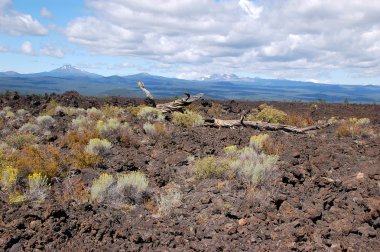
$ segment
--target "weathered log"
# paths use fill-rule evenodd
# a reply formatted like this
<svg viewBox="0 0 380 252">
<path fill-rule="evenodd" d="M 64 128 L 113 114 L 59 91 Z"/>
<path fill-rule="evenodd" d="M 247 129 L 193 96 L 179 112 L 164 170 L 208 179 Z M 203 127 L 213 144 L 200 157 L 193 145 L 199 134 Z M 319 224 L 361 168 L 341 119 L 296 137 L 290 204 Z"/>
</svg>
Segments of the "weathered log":
<svg viewBox="0 0 380 252">
<path fill-rule="evenodd" d="M 138 87 L 140 87 L 140 89 L 144 92 L 147 97 L 148 98 L 154 100 L 154 98 L 152 94 L 151 94 L 149 90 L 146 89 L 144 83 L 141 81 L 138 82 Z"/>
<path fill-rule="evenodd" d="M 158 109 L 163 113 L 168 113 L 176 111 L 183 111 L 184 108 L 194 102 L 202 98 L 204 94 L 200 93 L 195 95 L 191 95 L 187 93 L 185 93 L 186 97 L 174 100 L 174 101 L 166 103 L 161 104 L 157 104 L 156 107 Z M 150 91 L 146 89 L 144 83 L 140 81 L 139 80 L 138 85 L 143 91 L 146 95 L 148 99 L 154 101 L 154 98 Z"/>
<path fill-rule="evenodd" d="M 331 123 L 319 124 L 301 128 L 293 126 L 281 124 L 275 124 L 257 121 L 232 120 L 211 119 L 207 119 L 206 118 L 204 126 L 215 127 L 237 127 L 235 126 L 251 127 L 262 130 L 281 130 L 287 132 L 301 133 L 305 133 L 309 131 L 314 130 L 325 128 L 331 125 Z"/>
<path fill-rule="evenodd" d="M 198 93 L 200 94 L 192 95 L 194 96 L 187 94 L 186 93 L 187 97 L 181 98 L 168 103 L 160 104 L 157 105 L 157 107 L 160 111 L 164 113 L 168 113 L 176 111 L 183 111 L 184 107 L 188 106 L 189 105 L 193 102 L 198 100 L 202 98 L 204 94 L 202 93 Z"/>
</svg>

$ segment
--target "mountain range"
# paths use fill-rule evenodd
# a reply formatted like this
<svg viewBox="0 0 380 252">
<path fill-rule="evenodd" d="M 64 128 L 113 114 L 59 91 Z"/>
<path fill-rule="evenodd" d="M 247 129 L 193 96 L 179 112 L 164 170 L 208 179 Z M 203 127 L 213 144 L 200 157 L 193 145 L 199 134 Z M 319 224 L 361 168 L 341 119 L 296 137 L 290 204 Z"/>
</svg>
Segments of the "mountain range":
<svg viewBox="0 0 380 252">
<path fill-rule="evenodd" d="M 174 97 L 178 95 L 182 96 L 184 92 L 195 93 L 203 92 L 208 97 L 214 99 L 259 100 L 298 101 L 309 101 L 323 100 L 329 102 L 341 102 L 347 98 L 350 102 L 365 103 L 380 103 L 380 86 L 370 85 L 357 85 L 325 84 L 288 80 L 252 78 L 241 78 L 234 74 L 218 74 L 208 75 L 196 80 L 188 80 L 151 75 L 146 73 L 124 76 L 111 75 L 107 77 L 81 70 L 70 65 L 65 65 L 61 67 L 48 72 L 22 74 L 12 71 L 0 72 L 0 91 L 13 90 L 26 94 L 61 93 L 74 89 L 83 95 L 98 96 L 110 96 L 143 97 L 143 93 L 137 86 L 137 81 L 143 81 L 155 97 L 160 98 Z"/>
</svg>

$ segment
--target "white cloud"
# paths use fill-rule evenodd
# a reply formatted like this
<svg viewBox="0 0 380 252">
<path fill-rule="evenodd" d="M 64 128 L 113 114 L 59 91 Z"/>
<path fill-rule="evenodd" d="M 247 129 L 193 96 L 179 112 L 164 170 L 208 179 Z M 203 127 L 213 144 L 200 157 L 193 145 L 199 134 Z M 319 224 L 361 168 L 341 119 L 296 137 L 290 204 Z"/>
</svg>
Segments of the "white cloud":
<svg viewBox="0 0 380 252">
<path fill-rule="evenodd" d="M 0 52 L 6 52 L 10 50 L 6 47 L 2 45 L 0 45 Z"/>
<path fill-rule="evenodd" d="M 257 19 L 259 18 L 262 11 L 263 11 L 263 7 L 261 6 L 258 7 L 254 5 L 251 1 L 247 0 L 240 0 L 239 2 L 239 6 L 248 14 L 252 17 L 252 18 Z"/>
<path fill-rule="evenodd" d="M 317 79 L 319 73 L 337 69 L 355 69 L 361 74 L 379 76 L 380 60 L 380 5 L 374 0 L 345 0 L 343 5 L 340 1 L 317 0 L 309 1 L 295 0 L 283 1 L 277 0 L 269 1 L 259 0 L 254 2 L 246 0 L 235 1 L 193 0 L 158 0 L 154 2 L 147 0 L 86 0 L 92 15 L 73 19 L 64 30 L 69 41 L 87 48 L 91 53 L 98 54 L 136 57 L 170 65 L 169 70 L 181 74 L 224 72 L 250 72 L 275 75 L 281 78 L 291 77 L 304 79 L 309 78 Z"/>
<path fill-rule="evenodd" d="M 59 48 L 55 48 L 50 45 L 46 45 L 48 46 L 45 46 L 40 49 L 40 53 L 43 55 L 48 56 L 59 58 L 63 58 L 65 55 L 64 51 L 63 50 Z"/>
<path fill-rule="evenodd" d="M 40 15 L 43 17 L 48 18 L 52 18 L 53 16 L 53 14 L 45 7 L 43 7 L 40 11 Z"/>
<path fill-rule="evenodd" d="M 11 2 L 10 0 L 0 0 L 0 13 L 1 13 L 3 8 Z"/>
<path fill-rule="evenodd" d="M 198 72 L 185 72 L 183 73 L 177 74 L 176 77 L 177 78 L 181 79 L 194 80 L 201 78 L 203 75 Z"/>
<path fill-rule="evenodd" d="M 45 35 L 49 32 L 45 27 L 32 17 L 31 15 L 18 12 L 15 10 L 8 10 L 6 7 L 12 2 L 9 0 L 0 0 L 0 32 L 1 32 L 16 36 L 23 35 Z"/>
<path fill-rule="evenodd" d="M 32 43 L 29 41 L 25 41 L 21 46 L 21 50 L 24 54 L 33 55 L 34 55 L 34 50 L 32 46 Z"/>
</svg>

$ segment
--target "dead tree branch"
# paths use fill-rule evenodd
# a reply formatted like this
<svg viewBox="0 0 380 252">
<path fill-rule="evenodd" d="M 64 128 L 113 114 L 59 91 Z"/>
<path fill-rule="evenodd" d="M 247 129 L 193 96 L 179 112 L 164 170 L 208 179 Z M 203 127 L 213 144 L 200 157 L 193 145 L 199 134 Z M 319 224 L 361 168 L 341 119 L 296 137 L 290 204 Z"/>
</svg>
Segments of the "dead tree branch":
<svg viewBox="0 0 380 252">
<path fill-rule="evenodd" d="M 198 100 L 202 98 L 204 94 L 202 93 L 197 94 L 193 96 L 187 93 L 185 93 L 186 97 L 174 100 L 174 101 L 166 103 L 161 104 L 157 104 L 156 107 L 158 109 L 163 113 L 170 113 L 176 111 L 183 111 L 184 107 L 185 107 Z M 138 85 L 143 91 L 146 95 L 148 99 L 154 101 L 154 97 L 151 95 L 150 91 L 146 89 L 144 83 L 140 81 L 139 80 Z"/>
<path fill-rule="evenodd" d="M 235 127 L 239 126 L 248 127 L 252 127 L 261 130 L 281 130 L 287 132 L 301 133 L 305 133 L 312 130 L 322 129 L 327 127 L 331 125 L 331 123 L 319 124 L 306 127 L 302 128 L 300 128 L 293 126 L 281 124 L 273 124 L 264 122 L 256 121 L 233 120 L 210 119 L 206 119 L 204 124 L 205 126 L 214 127 Z"/>
</svg>

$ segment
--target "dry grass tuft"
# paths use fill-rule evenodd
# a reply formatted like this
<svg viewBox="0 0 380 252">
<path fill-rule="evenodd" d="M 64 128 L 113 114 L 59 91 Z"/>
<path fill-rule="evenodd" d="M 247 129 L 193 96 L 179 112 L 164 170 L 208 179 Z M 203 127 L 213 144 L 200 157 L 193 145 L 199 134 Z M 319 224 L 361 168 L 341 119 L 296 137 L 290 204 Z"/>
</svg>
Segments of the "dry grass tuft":
<svg viewBox="0 0 380 252">
<path fill-rule="evenodd" d="M 314 123 L 313 118 L 312 120 L 311 116 L 302 115 L 292 114 L 288 114 L 286 120 L 286 124 L 298 127 L 305 127 L 313 125 Z"/>
</svg>

